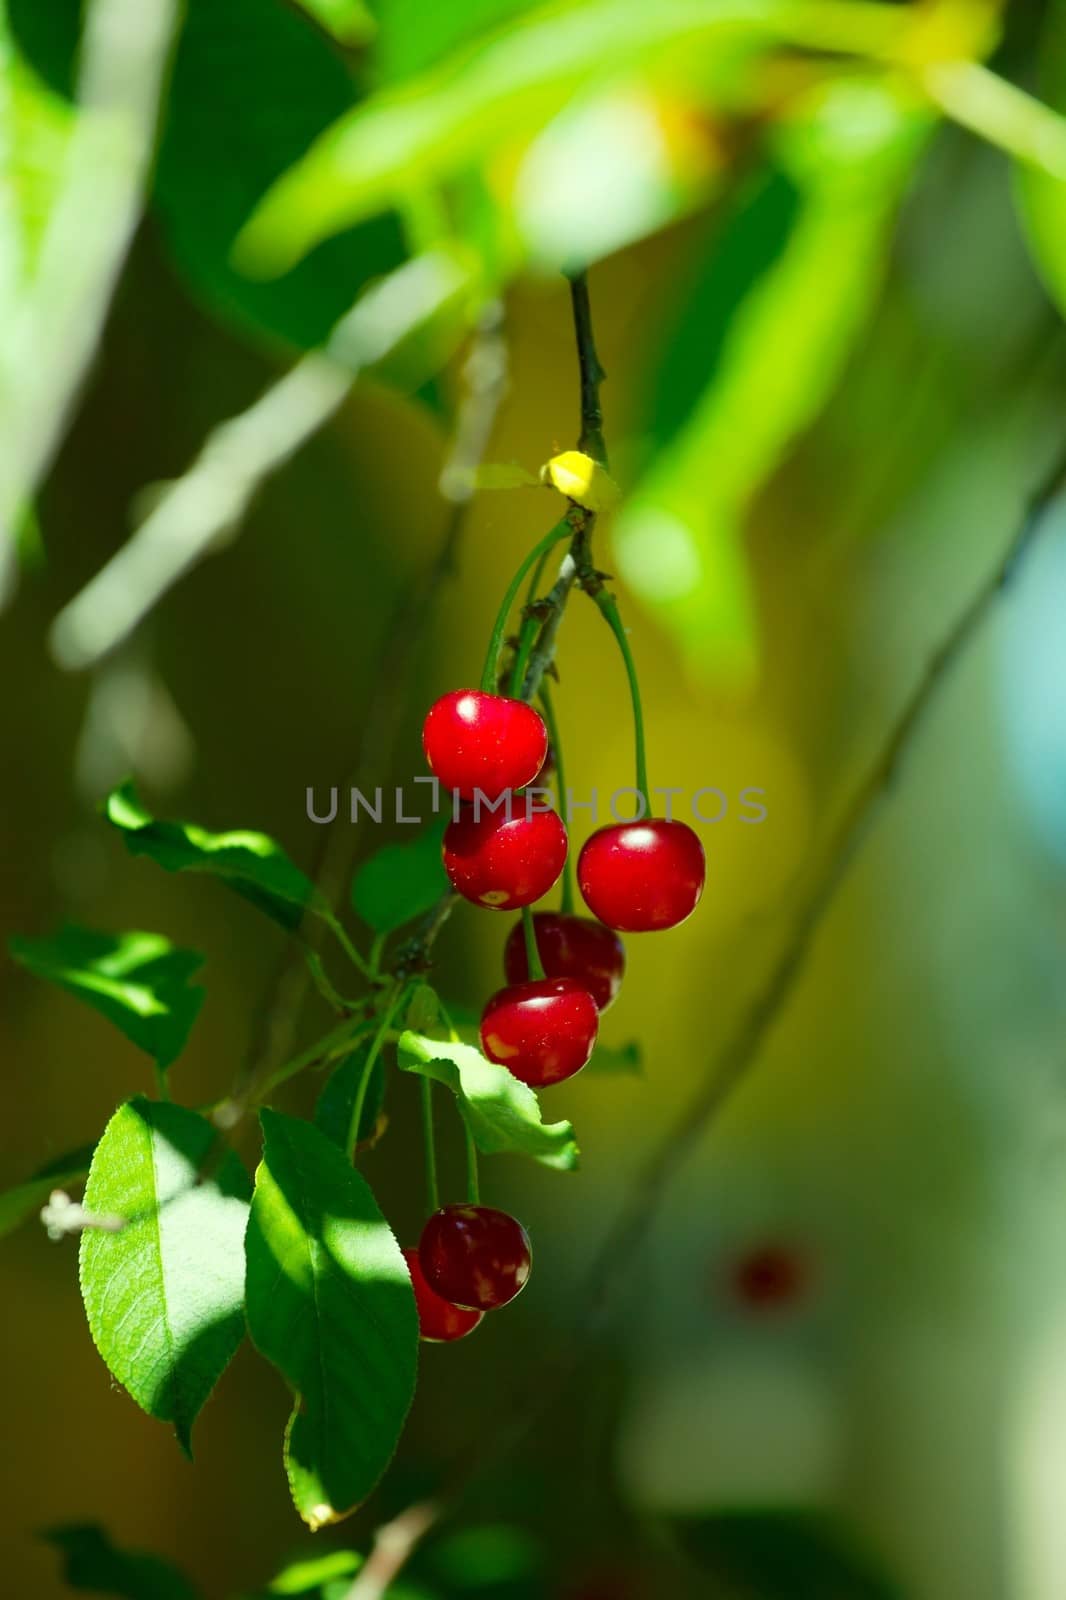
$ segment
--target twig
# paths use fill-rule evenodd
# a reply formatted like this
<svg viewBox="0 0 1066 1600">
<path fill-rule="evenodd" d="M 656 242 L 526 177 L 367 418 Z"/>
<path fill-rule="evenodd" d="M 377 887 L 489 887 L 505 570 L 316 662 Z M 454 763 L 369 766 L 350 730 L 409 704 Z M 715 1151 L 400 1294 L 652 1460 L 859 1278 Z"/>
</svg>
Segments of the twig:
<svg viewBox="0 0 1066 1600">
<path fill-rule="evenodd" d="M 606 376 L 596 350 L 592 324 L 587 275 L 583 270 L 569 278 L 580 371 L 581 428 L 578 445 L 579 449 L 603 465 L 607 464 L 607 455 L 603 432 L 603 419 L 599 389 Z"/>
<path fill-rule="evenodd" d="M 579 1296 L 583 1311 L 566 1344 L 535 1371 L 510 1420 L 498 1427 L 488 1456 L 475 1444 L 455 1466 L 448 1484 L 436 1498 L 434 1524 L 449 1512 L 487 1465 L 510 1452 L 555 1400 L 608 1311 L 619 1283 L 618 1260 L 631 1260 L 646 1239 L 662 1195 L 719 1112 L 757 1062 L 763 1046 L 793 994 L 820 929 L 878 815 L 941 687 L 1029 553 L 1049 509 L 1066 485 L 1066 452 L 1062 453 L 1030 498 L 1024 519 L 994 569 L 980 583 L 930 657 L 879 751 L 832 833 L 820 867 L 801 902 L 789 934 L 767 976 L 712 1063 L 705 1078 L 627 1190 L 625 1202 L 597 1252 Z M 423 1523 L 408 1549 L 408 1556 L 430 1528 Z M 345 1600 L 370 1600 L 368 1595 L 350 1596 Z"/>
<path fill-rule="evenodd" d="M 369 1556 L 342 1600 L 382 1600 L 394 1580 L 406 1563 L 415 1547 L 439 1518 L 439 1507 L 432 1502 L 420 1502 L 411 1506 L 377 1530 Z"/>
</svg>

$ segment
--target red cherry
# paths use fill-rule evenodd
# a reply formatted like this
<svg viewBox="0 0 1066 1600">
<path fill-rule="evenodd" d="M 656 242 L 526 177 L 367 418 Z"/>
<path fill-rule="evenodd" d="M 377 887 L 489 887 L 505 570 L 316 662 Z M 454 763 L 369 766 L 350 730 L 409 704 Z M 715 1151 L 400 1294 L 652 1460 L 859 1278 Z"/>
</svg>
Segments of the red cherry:
<svg viewBox="0 0 1066 1600">
<path fill-rule="evenodd" d="M 538 952 L 547 977 L 573 977 L 591 994 L 601 1012 L 607 1010 L 617 996 L 625 972 L 625 948 L 616 932 L 589 918 L 562 913 L 537 912 L 533 919 Z M 520 922 L 514 926 L 505 944 L 504 965 L 506 979 L 513 984 L 528 981 L 529 971 L 523 927 Z"/>
<path fill-rule="evenodd" d="M 705 856 L 696 832 L 679 820 L 649 819 L 605 826 L 592 835 L 582 849 L 578 864 L 578 880 L 584 900 L 597 917 L 609 927 L 625 932 L 662 931 L 680 924 L 693 912 L 701 897 L 705 879 Z"/>
<path fill-rule="evenodd" d="M 507 1067 L 514 1076 L 532 1087 L 543 1087 L 572 1077 L 588 1063 L 596 1040 L 599 1013 L 592 995 L 577 980 L 564 977 L 530 981 L 499 990 L 486 1004 L 479 1027 L 482 1051 L 491 1060 Z"/>
<path fill-rule="evenodd" d="M 521 701 L 482 691 L 465 689 L 443 695 L 431 706 L 423 725 L 423 747 L 430 769 L 444 787 L 472 800 L 478 790 L 490 800 L 530 784 L 539 774 L 547 753 L 548 735 L 543 719 L 532 707 Z"/>
<path fill-rule="evenodd" d="M 470 1204 L 452 1204 L 437 1211 L 426 1222 L 419 1244 L 419 1259 L 429 1285 L 452 1304 L 483 1311 L 504 1306 L 518 1294 L 528 1280 L 531 1268 L 531 1250 L 529 1238 L 521 1224 L 507 1213 L 492 1208 Z"/>
<path fill-rule="evenodd" d="M 568 842 L 565 826 L 555 810 L 531 810 L 527 816 L 522 799 L 512 801 L 510 821 L 503 809 L 497 812 L 482 811 L 479 817 L 469 808 L 447 826 L 443 839 L 442 862 L 453 886 L 463 897 L 491 910 L 517 909 L 540 899 L 559 878 L 566 860 Z"/>
<path fill-rule="evenodd" d="M 403 1254 L 410 1273 L 418 1315 L 420 1336 L 423 1341 L 441 1343 L 453 1342 L 466 1336 L 482 1321 L 482 1313 L 455 1305 L 436 1293 L 426 1281 L 417 1249 L 403 1249 Z"/>
</svg>

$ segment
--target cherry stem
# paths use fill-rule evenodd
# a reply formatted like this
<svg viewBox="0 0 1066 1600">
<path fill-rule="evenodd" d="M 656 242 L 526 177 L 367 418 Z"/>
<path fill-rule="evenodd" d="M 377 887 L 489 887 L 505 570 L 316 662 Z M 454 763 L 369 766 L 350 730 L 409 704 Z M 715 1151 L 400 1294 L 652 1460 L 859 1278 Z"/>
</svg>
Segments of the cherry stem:
<svg viewBox="0 0 1066 1600">
<path fill-rule="evenodd" d="M 467 1169 L 467 1198 L 469 1204 L 476 1205 L 480 1202 L 477 1149 L 472 1134 L 464 1122 Z"/>
<path fill-rule="evenodd" d="M 526 949 L 529 978 L 536 981 L 543 980 L 546 976 L 537 945 L 533 914 L 530 906 L 524 906 L 521 913 L 523 931 Z"/>
<path fill-rule="evenodd" d="M 578 353 L 580 376 L 581 431 L 578 448 L 602 465 L 607 465 L 607 453 L 603 435 L 603 419 L 599 389 L 606 376 L 597 353 L 593 333 L 587 274 L 583 271 L 569 277 L 573 318 Z"/>
<path fill-rule="evenodd" d="M 510 696 L 520 697 L 528 663 L 539 629 L 539 624 L 535 616 L 527 615 L 523 622 L 510 682 Z"/>
<path fill-rule="evenodd" d="M 432 1095 L 433 1085 L 429 1078 L 423 1077 L 421 1081 L 421 1101 L 428 1213 L 432 1214 L 439 1209 L 439 1196 L 435 1145 Z"/>
<path fill-rule="evenodd" d="M 346 1146 L 350 1160 L 354 1163 L 363 1109 L 372 1071 L 388 1034 L 394 1017 L 407 993 L 407 986 L 401 984 L 384 1010 L 381 1022 L 371 1042 L 354 1100 L 349 1125 Z"/>
<path fill-rule="evenodd" d="M 539 697 L 551 744 L 555 767 L 555 772 L 560 814 L 567 825 L 567 794 L 561 740 L 552 697 L 546 682 L 541 681 Z M 565 914 L 572 914 L 574 907 L 574 890 L 572 861 L 569 851 L 564 866 L 561 884 L 561 911 Z"/>
<path fill-rule="evenodd" d="M 646 817 L 652 815 L 652 810 L 646 763 L 644 723 L 638 677 L 627 635 L 615 600 L 605 589 L 592 593 L 592 598 L 611 628 L 623 658 L 631 695 L 635 741 L 636 788 L 643 801 L 642 815 Z"/>
<path fill-rule="evenodd" d="M 527 554 L 514 576 L 501 605 L 489 643 L 480 685 L 482 691 L 490 693 L 496 692 L 498 680 L 498 660 L 502 648 L 511 611 L 526 576 L 541 558 L 563 539 L 572 537 L 572 530 L 568 521 L 564 518 Z"/>
</svg>

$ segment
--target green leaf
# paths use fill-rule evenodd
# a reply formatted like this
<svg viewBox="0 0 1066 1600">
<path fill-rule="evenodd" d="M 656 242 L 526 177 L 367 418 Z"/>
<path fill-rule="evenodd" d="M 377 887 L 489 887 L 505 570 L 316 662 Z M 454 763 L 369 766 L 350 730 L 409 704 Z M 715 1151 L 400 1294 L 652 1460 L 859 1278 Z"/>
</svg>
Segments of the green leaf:
<svg viewBox="0 0 1066 1600">
<path fill-rule="evenodd" d="M 119 1232 L 86 1229 L 81 1238 L 80 1269 L 82 1295 L 93 1339 L 110 1372 L 144 1410 L 158 1419 L 172 1422 L 181 1445 L 189 1454 L 191 1426 L 243 1337 L 242 1239 L 248 1212 L 249 1177 L 231 1151 L 219 1161 L 220 1136 L 204 1117 L 179 1105 L 136 1098 L 119 1108 L 107 1126 L 94 1155 L 84 1197 L 86 1211 L 129 1219 Z"/>
<path fill-rule="evenodd" d="M 285 1444 L 285 1462 L 294 1503 L 308 1525 L 316 1529 L 341 1519 L 359 1506 L 374 1487 L 394 1453 L 414 1393 L 419 1329 L 410 1280 L 401 1251 L 363 1178 L 331 1141 L 308 1123 L 265 1109 L 261 1114 L 265 1142 L 246 1239 L 248 1325 L 254 1345 L 281 1370 L 297 1397 Z"/>
<path fill-rule="evenodd" d="M 235 238 L 261 197 L 328 124 L 356 104 L 352 77 L 327 41 L 278 0 L 190 0 L 176 57 L 155 180 L 154 205 L 162 220 L 164 235 L 179 270 L 208 307 L 242 329 L 274 335 L 305 349 L 320 344 L 354 302 L 362 286 L 397 267 L 403 256 L 403 234 L 394 216 L 383 216 L 330 242 L 277 283 L 251 282 L 230 263 Z M 337 28 L 348 34 L 365 7 L 352 0 L 304 0 L 324 25 L 331 14 Z"/>
<path fill-rule="evenodd" d="M 756 645 L 743 539 L 750 504 L 795 437 L 814 420 L 833 388 L 881 287 L 891 226 L 930 120 L 881 82 L 854 77 L 821 88 L 779 137 L 777 173 L 762 179 L 744 198 L 728 235 L 713 240 L 694 292 L 677 322 L 660 389 L 675 390 L 656 438 L 658 448 L 618 517 L 614 537 L 619 570 L 629 585 L 669 626 L 695 669 L 746 685 L 755 671 Z"/>
<path fill-rule="evenodd" d="M 180 1570 L 168 1561 L 153 1554 L 118 1549 L 103 1530 L 93 1525 L 69 1525 L 46 1530 L 41 1537 L 63 1554 L 64 1579 L 72 1589 L 116 1597 L 120 1600 L 196 1600 L 200 1592 Z"/>
<path fill-rule="evenodd" d="M 379 79 L 394 81 L 409 77 L 436 66 L 446 55 L 500 23 L 532 8 L 537 0 L 463 0 L 463 4 L 426 6 L 425 0 L 376 0 L 375 6 L 379 27 L 373 55 L 373 64 Z"/>
<path fill-rule="evenodd" d="M 8 21 L 0 15 L 0 300 L 9 305 L 12 297 L 28 281 L 36 269 L 40 246 L 56 194 L 63 177 L 74 120 L 70 106 L 32 73 L 13 48 Z"/>
<path fill-rule="evenodd" d="M 106 934 L 68 925 L 52 937 L 39 939 L 13 938 L 9 946 L 12 956 L 29 971 L 79 997 L 113 1023 L 161 1067 L 167 1068 L 182 1052 L 204 998 L 204 990 L 188 981 L 204 962 L 201 953 L 174 947 L 163 935 L 145 932 Z"/>
<path fill-rule="evenodd" d="M 326 1586 L 334 1584 L 339 1580 L 350 1580 L 363 1564 L 364 1559 L 357 1551 L 337 1550 L 321 1555 L 295 1560 L 287 1564 L 268 1585 L 267 1593 L 273 1595 L 324 1598 Z M 344 1583 L 341 1592 L 349 1586 Z"/>
<path fill-rule="evenodd" d="M 320 1094 L 314 1110 L 314 1125 L 332 1142 L 346 1152 L 350 1125 L 356 1095 L 363 1078 L 370 1049 L 370 1041 L 366 1041 L 341 1061 L 331 1074 Z M 373 1136 L 384 1101 L 385 1085 L 384 1059 L 379 1053 L 373 1065 L 361 1110 L 357 1142 L 361 1143 Z"/>
<path fill-rule="evenodd" d="M 324 239 L 397 203 L 407 191 L 443 183 L 477 162 L 489 166 L 497 152 L 537 129 L 586 86 L 638 68 L 643 75 L 684 54 L 695 78 L 736 60 L 737 52 L 791 41 L 851 50 L 884 50 L 898 45 L 907 23 L 888 7 L 835 7 L 828 19 L 822 6 L 770 0 L 755 8 L 744 0 L 708 5 L 705 0 L 660 0 L 653 5 L 617 4 L 615 0 L 586 0 L 585 4 L 539 9 L 514 25 L 469 43 L 419 77 L 381 91 L 334 123 L 267 194 L 241 237 L 241 257 L 265 275 L 284 271 Z"/>
<path fill-rule="evenodd" d="M 0 1194 L 0 1238 L 13 1231 L 44 1205 L 52 1191 L 84 1178 L 90 1167 L 95 1145 L 89 1144 L 53 1159 L 40 1168 L 26 1181 Z"/>
<path fill-rule="evenodd" d="M 442 817 L 408 843 L 386 845 L 369 858 L 357 871 L 353 880 L 351 898 L 356 913 L 377 933 L 391 932 L 430 910 L 449 888 L 441 857 L 441 843 L 448 818 Z"/>
<path fill-rule="evenodd" d="M 328 906 L 309 878 L 293 864 L 277 843 L 261 833 L 241 831 L 213 834 L 194 824 L 155 820 L 142 804 L 131 782 L 115 790 L 104 803 L 104 816 L 120 832 L 131 855 L 147 855 L 166 871 L 201 871 L 222 878 L 232 889 L 290 931 L 298 926 L 306 909 L 329 920 Z"/>
<path fill-rule="evenodd" d="M 786 1595 L 792 1600 L 902 1600 L 902 1590 L 884 1576 L 877 1564 L 838 1520 L 819 1512 L 753 1509 L 722 1512 L 700 1518 L 671 1520 L 686 1552 L 725 1593 L 757 1596 Z"/>
<path fill-rule="evenodd" d="M 473 1045 L 435 1040 L 409 1030 L 402 1034 L 398 1045 L 400 1067 L 445 1084 L 456 1096 L 459 1108 L 479 1149 L 485 1153 L 513 1153 L 526 1155 L 557 1170 L 573 1170 L 578 1164 L 578 1150 L 572 1125 L 565 1121 L 544 1125 L 535 1092 L 512 1076 L 505 1068 L 487 1060 Z"/>
<path fill-rule="evenodd" d="M 375 36 L 377 26 L 374 16 L 364 0 L 298 0 L 304 10 L 327 32 L 341 44 L 347 47 L 355 47 L 365 44 Z"/>
<path fill-rule="evenodd" d="M 1062 314 L 1066 316 L 1066 182 L 1020 162 L 1015 169 L 1015 191 L 1020 217 L 1035 265 L 1047 290 Z M 1051 0 L 1045 10 L 1037 59 L 1039 63 L 1039 88 L 1045 100 L 1058 111 L 1066 113 L 1066 0 Z"/>
</svg>

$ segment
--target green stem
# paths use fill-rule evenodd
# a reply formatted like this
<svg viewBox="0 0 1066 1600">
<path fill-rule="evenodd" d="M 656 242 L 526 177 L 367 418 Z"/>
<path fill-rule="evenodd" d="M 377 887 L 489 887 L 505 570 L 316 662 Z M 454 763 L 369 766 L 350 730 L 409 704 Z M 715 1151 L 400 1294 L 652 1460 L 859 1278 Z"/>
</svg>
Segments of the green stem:
<svg viewBox="0 0 1066 1600">
<path fill-rule="evenodd" d="M 509 692 L 512 697 L 520 697 L 529 659 L 539 631 L 539 622 L 535 616 L 527 615 L 523 622 L 511 675 Z"/>
<path fill-rule="evenodd" d="M 306 1068 L 326 1064 L 347 1054 L 362 1035 L 371 1030 L 373 1023 L 364 1020 L 357 1023 L 348 1020 L 301 1053 L 279 1067 L 263 1084 L 254 1095 L 251 1105 L 259 1105 L 265 1102 L 275 1089 Z"/>
<path fill-rule="evenodd" d="M 387 939 L 386 933 L 377 933 L 371 944 L 369 964 L 372 978 L 380 976 L 381 962 Z"/>
<path fill-rule="evenodd" d="M 439 1196 L 435 1145 L 432 1094 L 433 1085 L 431 1079 L 424 1077 L 420 1079 L 421 1087 L 422 1124 L 425 1156 L 425 1167 L 428 1211 L 431 1215 L 439 1209 Z"/>
<path fill-rule="evenodd" d="M 555 716 L 553 700 L 546 681 L 542 681 L 539 691 L 539 698 L 549 734 L 555 767 L 555 772 L 560 814 L 563 818 L 564 823 L 568 823 L 567 811 L 567 796 L 561 739 L 557 720 Z M 561 881 L 561 911 L 565 914 L 572 914 L 575 905 L 572 858 L 568 852 Z"/>
<path fill-rule="evenodd" d="M 375 1063 L 388 1034 L 394 1017 L 409 990 L 407 985 L 399 985 L 385 1009 L 379 1026 L 371 1043 L 353 1104 L 346 1145 L 350 1160 L 354 1163 L 360 1124 L 370 1078 Z"/>
<path fill-rule="evenodd" d="M 464 1123 L 467 1170 L 467 1195 L 468 1203 L 475 1205 L 480 1204 L 480 1195 L 478 1171 L 478 1161 L 476 1145 L 468 1127 Z"/>
<path fill-rule="evenodd" d="M 346 1000 L 339 993 L 330 980 L 319 955 L 308 946 L 304 949 L 305 960 L 315 985 L 329 1005 L 341 1015 L 348 1015 L 354 1008 L 353 1003 Z"/>
<path fill-rule="evenodd" d="M 371 980 L 374 976 L 371 966 L 361 954 L 352 941 L 343 925 L 338 918 L 331 914 L 327 917 L 328 924 L 346 954 L 364 978 Z"/>
<path fill-rule="evenodd" d="M 162 1101 L 170 1101 L 171 1097 L 166 1069 L 161 1066 L 157 1062 L 153 1062 L 153 1069 L 158 1099 Z"/>
<path fill-rule="evenodd" d="M 539 560 L 561 540 L 570 537 L 572 531 L 568 521 L 564 518 L 529 552 L 515 574 L 501 605 L 489 643 L 481 680 L 481 689 L 486 692 L 495 692 L 498 679 L 497 665 L 511 611 L 526 576 Z"/>
<path fill-rule="evenodd" d="M 523 906 L 521 914 L 530 980 L 542 980 L 546 977 L 536 940 L 533 913 L 531 907 Z"/>
<path fill-rule="evenodd" d="M 637 672 L 625 629 L 615 599 L 605 590 L 601 589 L 591 596 L 614 634 L 624 661 L 631 695 L 635 738 L 636 789 L 643 798 L 645 817 L 652 814 L 651 799 L 646 766 L 644 723 Z"/>
</svg>

